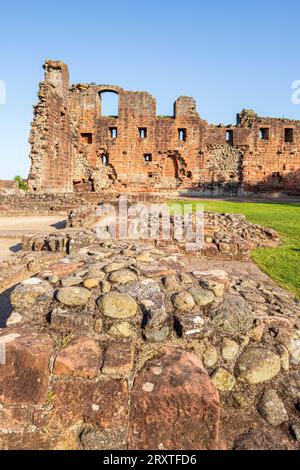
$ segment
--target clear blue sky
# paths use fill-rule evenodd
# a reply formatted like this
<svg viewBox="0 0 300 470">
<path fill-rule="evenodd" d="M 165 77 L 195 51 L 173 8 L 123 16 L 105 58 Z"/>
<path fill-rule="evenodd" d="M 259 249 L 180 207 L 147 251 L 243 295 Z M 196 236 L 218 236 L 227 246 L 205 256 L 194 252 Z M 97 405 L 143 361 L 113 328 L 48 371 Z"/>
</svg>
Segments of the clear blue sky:
<svg viewBox="0 0 300 470">
<path fill-rule="evenodd" d="M 72 82 L 92 82 L 114 84 L 133 90 L 145 90 L 151 92 L 157 99 L 158 114 L 171 114 L 173 102 L 182 94 L 195 97 L 200 115 L 212 123 L 235 123 L 235 115 L 243 108 L 254 108 L 260 115 L 283 116 L 300 119 L 300 107 L 291 103 L 291 83 L 300 78 L 300 0 L 222 0 L 146 0 L 79 1 L 75 0 L 25 1 L 1 2 L 0 49 L 0 80 L 5 81 L 7 90 L 6 105 L 0 105 L 0 179 L 12 178 L 16 173 L 26 177 L 29 167 L 29 146 L 27 142 L 32 116 L 32 105 L 38 101 L 36 96 L 38 83 L 43 77 L 42 64 L 46 58 L 64 60 L 69 66 Z"/>
</svg>

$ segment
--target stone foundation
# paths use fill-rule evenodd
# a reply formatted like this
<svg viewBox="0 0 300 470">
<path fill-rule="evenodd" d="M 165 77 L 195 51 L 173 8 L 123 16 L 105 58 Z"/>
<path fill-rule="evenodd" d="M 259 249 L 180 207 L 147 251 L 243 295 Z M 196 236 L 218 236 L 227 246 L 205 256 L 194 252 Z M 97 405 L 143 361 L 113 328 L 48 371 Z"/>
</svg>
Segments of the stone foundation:
<svg viewBox="0 0 300 470">
<path fill-rule="evenodd" d="M 300 309 L 291 296 L 267 280 L 252 279 L 246 274 L 234 275 L 213 267 L 201 271 L 201 260 L 189 258 L 176 246 L 155 247 L 139 243 L 100 241 L 47 265 L 36 275 L 18 284 L 12 291 L 10 297 L 13 310 L 0 334 L 0 346 L 5 345 L 6 361 L 0 368 L 0 449 L 153 449 L 162 450 L 185 449 L 298 449 L 295 433 L 299 427 L 299 327 Z"/>
</svg>

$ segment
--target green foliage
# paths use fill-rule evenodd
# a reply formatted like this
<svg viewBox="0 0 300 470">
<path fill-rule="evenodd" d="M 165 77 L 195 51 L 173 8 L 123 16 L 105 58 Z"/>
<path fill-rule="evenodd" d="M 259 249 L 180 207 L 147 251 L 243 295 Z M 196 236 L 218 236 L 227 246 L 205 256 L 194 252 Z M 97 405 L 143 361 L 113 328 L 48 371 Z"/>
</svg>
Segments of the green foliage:
<svg viewBox="0 0 300 470">
<path fill-rule="evenodd" d="M 237 202 L 215 201 L 193 201 L 204 204 L 205 210 L 210 210 L 218 212 L 235 213 L 240 213 L 245 215 L 248 221 L 276 230 L 283 242 L 283 246 L 275 248 L 259 248 L 252 251 L 252 259 L 261 269 L 282 286 L 290 290 L 300 299 L 300 204 L 282 203 L 283 204 L 271 203 L 257 203 Z M 182 201 L 184 202 L 191 203 L 190 201 Z"/>
<path fill-rule="evenodd" d="M 66 334 L 68 333 L 64 334 L 63 333 L 61 340 L 61 348 L 63 349 L 67 347 L 69 343 L 71 338 L 70 339 L 70 334 Z"/>
<path fill-rule="evenodd" d="M 52 404 L 56 397 L 56 395 L 53 390 L 49 390 L 47 396 L 46 404 Z"/>
<path fill-rule="evenodd" d="M 28 191 L 27 180 L 18 175 L 17 174 L 14 178 L 14 181 L 18 182 L 18 185 L 19 189 L 23 190 L 24 191 Z"/>
</svg>

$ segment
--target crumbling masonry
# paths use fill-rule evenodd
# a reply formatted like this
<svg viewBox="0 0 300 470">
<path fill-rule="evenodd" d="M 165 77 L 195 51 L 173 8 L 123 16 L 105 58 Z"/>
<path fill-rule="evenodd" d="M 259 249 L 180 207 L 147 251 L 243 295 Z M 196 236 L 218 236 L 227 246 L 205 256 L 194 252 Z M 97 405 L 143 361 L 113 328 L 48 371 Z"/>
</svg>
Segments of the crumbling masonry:
<svg viewBox="0 0 300 470">
<path fill-rule="evenodd" d="M 43 193 L 100 192 L 104 191 L 127 192 L 154 192 L 195 190 L 208 194 L 241 194 L 253 191 L 283 191 L 295 194 L 300 193 L 300 121 L 259 117 L 253 111 L 243 110 L 237 117 L 237 126 L 210 125 L 198 115 L 194 98 L 180 96 L 174 104 L 174 116 L 156 116 L 156 100 L 149 93 L 126 91 L 117 86 L 88 84 L 69 85 L 68 67 L 61 61 L 45 61 L 45 80 L 40 84 L 38 104 L 35 108 L 30 138 L 32 162 L 29 177 L 30 192 Z M 101 103 L 104 92 L 116 93 L 118 97 L 118 116 L 103 116 Z"/>
</svg>

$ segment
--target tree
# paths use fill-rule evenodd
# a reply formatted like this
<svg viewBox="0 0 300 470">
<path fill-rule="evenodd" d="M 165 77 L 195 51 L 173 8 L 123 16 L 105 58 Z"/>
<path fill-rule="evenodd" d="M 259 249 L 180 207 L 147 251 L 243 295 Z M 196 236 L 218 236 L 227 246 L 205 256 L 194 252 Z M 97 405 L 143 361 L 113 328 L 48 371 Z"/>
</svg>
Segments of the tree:
<svg viewBox="0 0 300 470">
<path fill-rule="evenodd" d="M 14 178 L 14 182 L 15 180 L 18 184 L 19 189 L 23 190 L 24 191 L 28 191 L 27 180 L 18 175 L 17 174 Z"/>
</svg>

